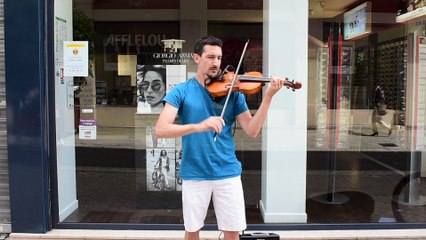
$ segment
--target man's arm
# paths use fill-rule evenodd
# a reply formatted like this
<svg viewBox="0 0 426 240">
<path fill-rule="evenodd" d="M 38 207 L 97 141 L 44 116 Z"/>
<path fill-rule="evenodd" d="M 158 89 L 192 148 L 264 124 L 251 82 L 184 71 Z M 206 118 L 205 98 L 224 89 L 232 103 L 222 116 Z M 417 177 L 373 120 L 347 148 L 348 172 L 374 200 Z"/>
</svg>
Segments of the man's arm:
<svg viewBox="0 0 426 240">
<path fill-rule="evenodd" d="M 221 132 L 224 125 L 224 120 L 220 117 L 215 117 L 217 116 L 210 117 L 199 123 L 189 124 L 182 124 L 184 125 L 174 123 L 179 109 L 168 103 L 166 103 L 164 108 L 160 114 L 156 124 L 155 133 L 158 138 L 173 138 L 182 136 L 197 132 L 200 132 L 212 130 L 219 133 Z"/>
<path fill-rule="evenodd" d="M 246 134 L 253 138 L 257 137 L 257 136 L 261 129 L 266 118 L 270 105 L 272 98 L 284 85 L 285 81 L 274 77 L 271 78 L 271 83 L 267 90 L 266 89 L 265 95 L 255 115 L 252 116 L 249 110 L 246 111 L 237 116 L 237 120 Z"/>
</svg>

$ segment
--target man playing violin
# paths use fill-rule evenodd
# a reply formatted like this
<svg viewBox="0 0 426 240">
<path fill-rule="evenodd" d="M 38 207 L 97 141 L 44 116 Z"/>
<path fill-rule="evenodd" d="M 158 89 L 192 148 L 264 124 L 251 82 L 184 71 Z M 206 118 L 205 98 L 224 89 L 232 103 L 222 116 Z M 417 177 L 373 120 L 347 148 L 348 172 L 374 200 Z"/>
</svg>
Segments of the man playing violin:
<svg viewBox="0 0 426 240">
<path fill-rule="evenodd" d="M 222 117 L 220 117 L 225 98 L 215 101 L 206 88 L 206 81 L 216 77 L 221 73 L 220 68 L 222 56 L 222 41 L 212 36 L 206 36 L 197 41 L 194 48 L 194 61 L 198 64 L 196 76 L 174 87 L 164 98 L 165 105 L 158 119 L 156 126 L 156 132 L 157 138 L 171 138 L 182 137 L 182 159 L 180 167 L 180 176 L 183 181 L 182 186 L 182 192 L 183 214 L 186 240 L 199 239 L 199 231 L 203 227 L 209 204 L 212 198 L 219 230 L 223 231 L 225 240 L 238 240 L 240 231 L 246 230 L 245 205 L 241 177 L 242 167 L 235 154 L 235 145 L 232 130 L 232 124 L 236 120 L 246 134 L 254 138 L 258 135 L 266 117 L 273 96 L 284 86 L 285 80 L 274 77 L 270 78 L 270 85 L 264 95 L 261 105 L 253 117 L 250 113 L 243 94 L 239 92 L 232 92 L 229 99 L 227 108 Z M 180 123 L 174 123 L 178 115 Z M 216 133 L 218 138 L 213 138 Z"/>
</svg>

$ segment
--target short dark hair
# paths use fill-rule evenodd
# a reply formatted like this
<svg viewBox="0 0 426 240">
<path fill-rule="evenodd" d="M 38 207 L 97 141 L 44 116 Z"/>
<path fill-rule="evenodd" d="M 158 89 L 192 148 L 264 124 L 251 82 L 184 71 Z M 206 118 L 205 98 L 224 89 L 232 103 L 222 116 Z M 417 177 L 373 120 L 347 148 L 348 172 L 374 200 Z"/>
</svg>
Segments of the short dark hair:
<svg viewBox="0 0 426 240">
<path fill-rule="evenodd" d="M 222 47 L 223 41 L 213 36 L 209 35 L 203 37 L 198 40 L 197 41 L 194 47 L 194 53 L 199 55 L 200 56 L 202 55 L 204 48 L 205 45 L 209 45 Z"/>
<path fill-rule="evenodd" d="M 142 72 L 143 76 L 142 80 L 143 82 L 145 78 L 145 74 L 150 71 L 153 71 L 158 73 L 161 75 L 163 83 L 166 84 L 166 66 L 164 65 L 137 65 L 137 72 Z"/>
</svg>

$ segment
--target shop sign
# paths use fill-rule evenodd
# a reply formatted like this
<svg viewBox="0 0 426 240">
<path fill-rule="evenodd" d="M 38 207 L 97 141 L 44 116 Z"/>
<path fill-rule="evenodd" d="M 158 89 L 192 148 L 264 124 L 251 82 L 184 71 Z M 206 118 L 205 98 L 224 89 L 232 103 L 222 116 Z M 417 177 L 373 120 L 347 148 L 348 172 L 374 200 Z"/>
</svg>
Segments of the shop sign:
<svg viewBox="0 0 426 240">
<path fill-rule="evenodd" d="M 349 11 L 344 13 L 344 39 L 347 40 L 351 39 L 358 38 L 367 34 L 371 33 L 371 2 L 366 2 Z"/>
<path fill-rule="evenodd" d="M 161 40 L 166 38 L 166 34 L 135 34 L 131 33 L 133 34 L 109 34 L 104 42 L 105 47 L 106 46 L 156 46 L 161 44 Z"/>
<path fill-rule="evenodd" d="M 96 120 L 94 119 L 80 119 L 79 128 L 79 139 L 92 140 L 96 140 L 97 135 L 97 131 Z"/>
<path fill-rule="evenodd" d="M 189 52 L 178 53 L 174 52 L 161 52 L 159 53 L 153 53 L 152 57 L 154 58 L 152 59 L 160 60 L 164 64 L 185 64 L 189 62 L 189 61 L 193 59 L 194 54 Z"/>
</svg>

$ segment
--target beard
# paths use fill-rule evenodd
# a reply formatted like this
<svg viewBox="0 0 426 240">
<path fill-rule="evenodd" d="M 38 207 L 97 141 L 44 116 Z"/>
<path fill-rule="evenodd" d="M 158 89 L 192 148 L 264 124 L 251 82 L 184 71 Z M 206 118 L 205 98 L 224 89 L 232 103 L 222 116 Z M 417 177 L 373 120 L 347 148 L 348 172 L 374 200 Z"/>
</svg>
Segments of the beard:
<svg viewBox="0 0 426 240">
<path fill-rule="evenodd" d="M 211 68 L 213 69 L 209 69 L 209 71 L 206 75 L 208 79 L 215 79 L 219 77 L 220 77 L 220 76 L 222 72 L 219 68 Z"/>
</svg>

